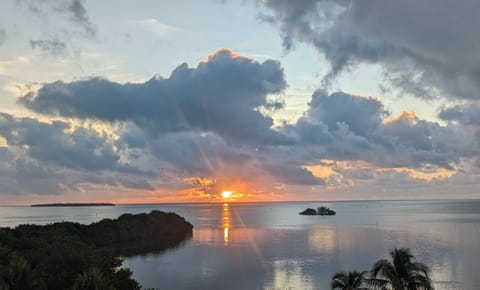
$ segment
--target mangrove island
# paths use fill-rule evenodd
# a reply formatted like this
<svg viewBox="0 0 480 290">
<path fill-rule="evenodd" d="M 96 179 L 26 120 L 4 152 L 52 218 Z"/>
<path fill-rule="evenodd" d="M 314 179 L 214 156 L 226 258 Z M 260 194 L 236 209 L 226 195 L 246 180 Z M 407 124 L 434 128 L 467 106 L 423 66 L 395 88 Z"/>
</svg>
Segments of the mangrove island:
<svg viewBox="0 0 480 290">
<path fill-rule="evenodd" d="M 49 203 L 47 204 L 34 204 L 30 206 L 33 207 L 81 207 L 100 206 L 115 206 L 115 204 L 111 203 Z"/>
<path fill-rule="evenodd" d="M 118 257 L 123 257 L 156 251 L 160 251 L 177 246 L 192 235 L 193 225 L 177 214 L 158 211 L 154 211 L 150 213 L 134 214 L 124 214 L 116 219 L 105 219 L 89 225 L 84 225 L 74 222 L 63 222 L 44 225 L 21 225 L 14 228 L 0 228 L 0 289 L 109 289 L 124 290 L 141 289 L 139 283 L 131 277 L 132 273 L 129 269 L 121 268 L 122 260 Z"/>
</svg>

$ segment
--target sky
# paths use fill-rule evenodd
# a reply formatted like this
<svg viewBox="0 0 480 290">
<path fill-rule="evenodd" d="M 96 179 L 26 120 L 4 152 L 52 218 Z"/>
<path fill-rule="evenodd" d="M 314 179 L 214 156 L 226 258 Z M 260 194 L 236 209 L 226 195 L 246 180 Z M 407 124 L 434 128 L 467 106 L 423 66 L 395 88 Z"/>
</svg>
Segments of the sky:
<svg viewBox="0 0 480 290">
<path fill-rule="evenodd" d="M 348 200 L 480 198 L 480 37 L 478 33 L 480 2 L 473 0 L 386 1 L 382 0 L 242 0 L 168 1 L 6 0 L 1 2 L 0 17 L 0 204 L 9 205 L 45 202 L 223 202 L 223 191 L 231 191 L 228 201 Z"/>
</svg>

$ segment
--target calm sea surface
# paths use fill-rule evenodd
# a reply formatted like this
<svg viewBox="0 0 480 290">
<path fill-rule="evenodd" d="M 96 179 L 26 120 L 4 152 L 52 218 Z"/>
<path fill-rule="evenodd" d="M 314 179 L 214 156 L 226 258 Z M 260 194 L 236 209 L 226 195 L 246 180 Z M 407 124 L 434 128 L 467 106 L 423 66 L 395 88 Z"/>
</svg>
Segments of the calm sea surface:
<svg viewBox="0 0 480 290">
<path fill-rule="evenodd" d="M 431 266 L 436 289 L 480 289 L 480 276 L 477 269 L 480 259 L 480 200 L 458 200 L 453 201 L 409 201 L 341 202 L 322 203 L 314 202 L 233 204 L 187 204 L 123 205 L 112 207 L 52 208 L 0 207 L 0 226 L 15 226 L 22 223 L 42 224 L 60 221 L 77 221 L 85 224 L 108 217 L 113 219 L 123 213 L 149 212 L 154 209 L 177 212 L 194 225 L 193 237 L 178 247 L 165 252 L 127 258 L 123 264 L 134 271 L 134 276 L 143 286 L 161 289 L 329 289 L 331 275 L 340 270 L 368 270 L 374 262 L 386 256 L 389 250 L 395 247 L 410 247 L 418 259 Z M 325 205 L 337 211 L 337 216 L 302 216 L 297 213 L 308 207 L 315 207 Z"/>
</svg>

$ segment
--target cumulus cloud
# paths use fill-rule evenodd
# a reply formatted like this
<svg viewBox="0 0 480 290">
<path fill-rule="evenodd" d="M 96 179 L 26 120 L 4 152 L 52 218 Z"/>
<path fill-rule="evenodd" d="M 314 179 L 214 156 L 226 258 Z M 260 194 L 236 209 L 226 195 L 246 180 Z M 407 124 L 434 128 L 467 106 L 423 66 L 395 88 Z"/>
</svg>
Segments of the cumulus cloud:
<svg viewBox="0 0 480 290">
<path fill-rule="evenodd" d="M 480 88 L 479 67 L 480 37 L 475 29 L 480 25 L 480 21 L 476 15 L 480 8 L 480 3 L 474 0 L 448 1 L 391 1 L 373 0 L 359 1 L 337 0 L 308 0 L 304 1 L 272 0 L 259 1 L 271 12 L 262 18 L 280 27 L 285 47 L 290 50 L 297 41 L 310 43 L 320 51 L 331 64 L 331 70 L 324 80 L 327 82 L 349 67 L 364 63 L 378 63 L 386 69 L 386 76 L 392 85 L 420 97 L 431 98 L 441 96 L 464 99 L 480 99 L 478 92 Z"/>
<path fill-rule="evenodd" d="M 383 110 L 383 105 L 379 100 L 372 98 L 356 97 L 345 93 L 339 92 L 329 95 L 324 91 L 319 90 L 313 94 L 309 107 L 306 118 L 313 120 L 319 121 L 328 126 L 329 130 L 340 130 L 341 124 L 345 124 L 349 130 L 358 135 L 364 135 L 380 126 L 383 116 L 387 115 L 387 111 Z"/>
<path fill-rule="evenodd" d="M 79 128 L 70 133 L 65 132 L 70 129 L 70 125 L 61 121 L 54 121 L 51 123 L 44 123 L 32 118 L 16 118 L 7 114 L 0 114 L 0 134 L 6 141 L 9 146 L 13 146 L 21 148 L 25 148 L 27 155 L 40 161 L 46 162 L 75 169 L 88 170 L 109 170 L 130 171 L 135 172 L 135 170 L 126 165 L 120 163 L 120 155 L 106 139 L 86 129 Z"/>
<path fill-rule="evenodd" d="M 436 123 L 419 119 L 414 113 L 405 112 L 400 116 L 388 119 L 386 118 L 389 114 L 379 100 L 346 94 L 340 92 L 329 95 L 322 91 L 317 91 L 313 95 L 308 109 L 295 125 L 285 128 L 288 132 L 295 132 L 299 146 L 305 147 L 303 154 L 306 162 L 325 159 L 338 160 L 362 160 L 373 163 L 380 167 L 387 168 L 403 167 L 414 168 L 421 168 L 432 165 L 447 169 L 452 169 L 464 160 L 479 155 L 478 142 L 474 135 L 474 131 L 453 124 L 442 126 Z"/>
<path fill-rule="evenodd" d="M 144 83 L 136 84 L 120 84 L 97 78 L 68 83 L 60 81 L 44 85 L 37 91 L 21 97 L 19 102 L 39 113 L 84 120 L 101 120 L 117 127 L 115 140 L 82 127 L 73 127 L 65 121 L 42 122 L 31 118 L 17 118 L 3 113 L 0 134 L 6 141 L 9 148 L 20 148 L 24 156 L 38 163 L 58 168 L 68 168 L 75 176 L 84 175 L 88 172 L 115 173 L 137 177 L 141 185 L 133 183 L 131 178 L 122 178 L 121 186 L 127 187 L 158 186 L 175 190 L 193 187 L 188 181 L 192 178 L 215 180 L 211 184 L 197 190 L 212 191 L 222 190 L 222 185 L 231 183 L 266 184 L 290 184 L 323 185 L 325 181 L 314 176 L 294 159 L 285 163 L 276 159 L 275 148 L 292 145 L 295 140 L 290 136 L 273 127 L 273 120 L 261 111 L 280 109 L 284 105 L 275 101 L 271 102 L 269 96 L 282 92 L 286 86 L 283 69 L 277 61 L 269 60 L 260 63 L 227 50 L 220 50 L 198 64 L 196 68 L 189 68 L 185 63 L 176 68 L 168 78 L 155 77 Z M 119 180 L 84 176 L 84 183 L 100 184 L 104 182 L 114 184 Z"/>
<path fill-rule="evenodd" d="M 84 183 L 101 184 L 107 184 L 146 189 L 153 189 L 146 178 L 153 176 L 153 173 L 139 168 L 124 161 L 127 157 L 113 146 L 112 140 L 94 131 L 83 128 L 72 128 L 70 124 L 60 121 L 54 121 L 50 123 L 42 122 L 32 118 L 18 118 L 8 114 L 0 113 L 0 135 L 6 142 L 7 147 L 0 148 L 3 161 L 2 177 L 6 178 L 4 185 L 12 188 L 11 193 L 16 184 L 20 192 L 41 193 L 55 194 L 64 190 L 77 188 L 77 185 Z M 8 182 L 7 177 L 13 179 Z"/>
<path fill-rule="evenodd" d="M 12 154 L 17 150 L 30 161 L 56 168 L 66 168 L 86 184 L 115 184 L 126 187 L 157 188 L 176 191 L 190 190 L 211 197 L 233 184 L 241 184 L 250 191 L 258 188 L 284 192 L 290 187 L 307 186 L 314 188 L 351 187 L 356 183 L 373 183 L 388 175 L 403 176 L 426 183 L 437 178 L 447 178 L 460 171 L 465 164 L 474 162 L 480 155 L 479 140 L 474 127 L 462 126 L 457 122 L 449 122 L 445 125 L 423 120 L 413 112 L 404 112 L 398 116 L 392 116 L 379 99 L 338 92 L 330 94 L 323 90 L 315 91 L 304 114 L 294 123 L 274 126 L 272 118 L 264 113 L 264 108 L 271 106 L 271 96 L 282 92 L 287 86 L 282 67 L 277 61 L 267 60 L 261 63 L 226 50 L 220 50 L 192 69 L 185 64 L 178 66 L 168 78 L 155 77 L 143 83 L 116 83 L 98 77 L 68 83 L 61 81 L 45 84 L 39 89 L 20 97 L 19 102 L 38 113 L 63 118 L 72 118 L 76 121 L 101 121 L 114 131 L 115 138 L 83 127 L 73 127 L 66 121 L 41 122 L 35 119 L 19 118 L 4 114 L 0 123 L 0 135 L 5 139 Z M 107 173 L 125 176 L 117 179 Z M 77 180 L 69 183 L 73 187 L 77 186 Z M 99 175 L 87 174 L 100 171 Z M 342 164 L 333 166 L 324 164 Z"/>
<path fill-rule="evenodd" d="M 88 118 L 109 121 L 131 121 L 139 126 L 158 133 L 198 130 L 216 132 L 232 141 L 247 141 L 269 143 L 288 142 L 285 138 L 272 129 L 273 119 L 259 112 L 262 107 L 269 106 L 268 95 L 281 92 L 286 86 L 283 70 L 277 61 L 270 60 L 260 63 L 245 57 L 236 56 L 232 51 L 220 50 L 213 55 L 205 62 L 200 62 L 196 68 L 189 68 L 186 63 L 177 67 L 168 78 L 154 77 L 146 82 L 121 84 L 99 78 L 95 78 L 68 83 L 60 81 L 44 85 L 38 92 L 28 94 L 20 99 L 20 103 L 37 112 L 65 117 Z"/>
</svg>

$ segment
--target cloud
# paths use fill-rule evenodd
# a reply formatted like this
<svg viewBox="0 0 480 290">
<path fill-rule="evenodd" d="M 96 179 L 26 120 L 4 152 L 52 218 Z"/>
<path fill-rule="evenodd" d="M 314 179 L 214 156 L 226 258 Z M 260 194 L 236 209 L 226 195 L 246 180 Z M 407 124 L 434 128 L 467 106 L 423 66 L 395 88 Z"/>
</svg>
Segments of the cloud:
<svg viewBox="0 0 480 290">
<path fill-rule="evenodd" d="M 96 34 L 96 28 L 90 20 L 83 0 L 68 0 L 64 1 L 48 0 L 39 1 L 33 0 L 18 0 L 17 3 L 26 6 L 34 14 L 42 18 L 47 18 L 54 14 L 55 14 L 67 17 L 68 21 L 77 25 L 81 28 L 83 34 L 88 37 L 93 38 Z"/>
<path fill-rule="evenodd" d="M 66 49 L 66 45 L 65 42 L 55 39 L 51 40 L 45 39 L 47 40 L 30 40 L 30 45 L 32 49 L 37 49 L 37 48 L 44 52 L 53 54 L 57 55 L 58 54 L 64 54 Z"/>
<path fill-rule="evenodd" d="M 245 141 L 268 143 L 289 142 L 285 138 L 272 129 L 273 119 L 262 114 L 259 110 L 269 104 L 267 96 L 281 92 L 286 86 L 283 69 L 277 61 L 270 60 L 260 63 L 245 57 L 236 56 L 232 51 L 221 50 L 210 56 L 206 62 L 200 62 L 196 68 L 189 68 L 186 63 L 177 67 L 168 78 L 154 77 L 146 82 L 121 84 L 99 78 L 95 78 L 68 83 L 60 81 L 44 85 L 38 92 L 27 94 L 18 101 L 36 112 L 66 117 L 89 118 L 112 122 L 119 121 L 132 121 L 137 125 L 157 134 L 182 131 L 213 131 L 234 142 Z"/>
<path fill-rule="evenodd" d="M 446 121 L 454 121 L 464 125 L 469 125 L 480 126 L 480 106 L 478 102 L 468 102 L 464 104 L 447 107 L 442 108 L 438 116 L 442 119 Z"/>
<path fill-rule="evenodd" d="M 60 173 L 51 171 L 47 166 L 40 166 L 36 163 L 20 157 L 6 147 L 0 147 L 0 192 L 3 194 L 20 194 L 24 193 L 47 194 L 59 194 L 61 191 L 59 184 L 64 176 Z"/>
<path fill-rule="evenodd" d="M 259 180 L 255 175 L 265 175 L 273 182 L 318 185 L 324 184 L 323 180 L 315 177 L 298 163 L 282 164 L 259 152 L 257 148 L 291 144 L 294 140 L 274 128 L 272 118 L 261 113 L 262 108 L 272 106 L 268 96 L 282 91 L 286 86 L 283 70 L 278 62 L 271 60 L 260 63 L 224 49 L 216 52 L 203 61 L 195 68 L 190 68 L 185 64 L 178 66 L 168 78 L 155 77 L 144 83 L 136 84 L 120 84 L 97 78 L 84 80 L 71 83 L 57 82 L 43 85 L 38 92 L 33 92 L 20 98 L 20 103 L 40 113 L 82 119 L 92 119 L 123 124 L 119 139 L 115 143 L 116 147 L 138 155 L 140 159 L 153 158 L 165 173 L 175 172 L 180 175 L 188 176 L 217 177 L 219 181 L 228 179 L 227 175 L 242 176 L 247 180 Z M 281 105 L 277 102 L 273 105 L 278 109 Z"/>
<path fill-rule="evenodd" d="M 103 136 L 98 134 L 94 131 L 83 128 L 72 128 L 68 123 L 60 121 L 54 121 L 51 123 L 44 123 L 32 118 L 17 118 L 5 113 L 0 113 L 0 134 L 6 141 L 9 147 L 13 147 L 22 148 L 28 156 L 42 162 L 79 170 L 92 171 L 110 170 L 138 174 L 142 173 L 142 171 L 121 162 L 121 153 L 114 149 L 113 143 Z"/>
<path fill-rule="evenodd" d="M 284 183 L 288 184 L 299 185 L 324 185 L 326 184 L 324 180 L 320 178 L 314 176 L 310 170 L 301 167 L 285 165 L 279 162 L 275 163 L 265 164 L 265 169 L 270 173 L 276 178 Z"/>
<path fill-rule="evenodd" d="M 448 1 L 393 1 L 371 0 L 359 1 L 337 0 L 309 0 L 305 1 L 271 0 L 259 1 L 271 12 L 262 18 L 278 26 L 284 41 L 285 48 L 291 49 L 297 41 L 309 43 L 319 50 L 331 65 L 330 73 L 324 79 L 327 83 L 340 73 L 353 66 L 364 63 L 369 64 L 373 63 L 382 65 L 385 69 L 387 78 L 392 86 L 399 88 L 418 97 L 431 98 L 445 96 L 454 99 L 479 99 L 480 80 L 478 71 L 480 55 L 480 37 L 475 29 L 480 25 L 480 20 L 475 16 L 480 7 L 480 3 L 474 0 Z"/>
<path fill-rule="evenodd" d="M 152 189 L 146 178 L 153 177 L 153 173 L 147 170 L 140 169 L 124 160 L 129 160 L 128 153 L 120 151 L 114 147 L 113 141 L 109 140 L 106 136 L 85 128 L 72 128 L 70 124 L 60 121 L 54 121 L 50 123 L 42 122 L 32 118 L 18 118 L 8 114 L 0 113 L 0 136 L 6 140 L 7 147 L 2 149 L 2 155 L 5 160 L 3 170 L 5 174 L 18 180 L 26 180 L 25 191 L 30 192 L 35 192 L 34 182 L 46 182 L 44 191 L 40 186 L 36 190 L 53 194 L 60 190 L 58 187 L 60 183 L 71 189 L 76 188 L 77 184 L 87 183 L 98 184 L 113 184 L 144 189 Z"/>
<path fill-rule="evenodd" d="M 307 118 L 321 122 L 327 126 L 330 130 L 336 130 L 340 129 L 342 123 L 348 126 L 349 130 L 358 135 L 364 135 L 380 126 L 383 116 L 388 114 L 383 108 L 383 104 L 378 99 L 370 98 L 356 97 L 345 93 L 339 92 L 329 95 L 324 91 L 315 91 L 312 97 L 307 114 Z"/>
<path fill-rule="evenodd" d="M 66 11 L 70 12 L 72 22 L 78 23 L 78 24 L 82 26 L 87 34 L 93 37 L 95 36 L 96 32 L 96 30 L 94 26 L 90 21 L 87 15 L 87 11 L 85 7 L 84 6 L 84 1 L 82 0 L 72 0 L 68 3 L 66 8 L 61 9 L 58 11 Z"/>
<path fill-rule="evenodd" d="M 154 18 L 146 18 L 148 19 L 143 19 L 136 22 L 142 27 L 149 31 L 149 32 L 157 34 L 162 35 L 172 32 L 178 31 L 179 29 L 173 26 L 163 23 L 158 20 Z"/>
<path fill-rule="evenodd" d="M 40 165 L 68 169 L 68 175 L 76 178 L 69 183 L 70 188 L 78 188 L 78 184 L 94 186 L 104 183 L 117 186 L 189 192 L 190 196 L 214 197 L 227 187 L 252 192 L 287 192 L 305 186 L 311 188 L 346 189 L 361 184 L 371 184 L 391 176 L 402 176 L 401 180 L 408 179 L 422 179 L 421 184 L 451 178 L 466 168 L 473 168 L 480 155 L 477 127 L 464 125 L 453 121 L 443 125 L 436 122 L 423 120 L 413 110 L 393 117 L 379 99 L 338 92 L 330 94 L 323 90 L 318 90 L 313 93 L 307 109 L 295 123 L 274 126 L 272 118 L 264 113 L 271 104 L 271 96 L 281 93 L 287 86 L 281 64 L 273 60 L 258 62 L 224 49 L 216 52 L 193 68 L 185 64 L 180 65 L 166 78 L 156 76 L 143 83 L 118 83 L 100 78 L 91 78 L 67 83 L 62 81 L 44 84 L 38 89 L 20 97 L 19 102 L 38 113 L 61 118 L 72 118 L 75 123 L 102 121 L 112 134 L 100 133 L 84 126 L 72 126 L 71 121 L 42 122 L 31 118 L 17 118 L 4 114 L 0 126 L 0 134 L 6 141 L 11 153 Z"/>
<path fill-rule="evenodd" d="M 288 134 L 295 134 L 298 139 L 297 145 L 304 148 L 303 158 L 311 164 L 324 159 L 333 160 L 363 160 L 384 168 L 395 168 L 399 167 L 418 168 L 432 165 L 450 170 L 461 163 L 463 159 L 468 159 L 479 155 L 478 142 L 474 134 L 474 130 L 460 127 L 454 124 L 443 126 L 436 123 L 419 119 L 414 113 L 405 112 L 397 117 L 386 119 L 389 114 L 384 108 L 382 103 L 377 99 L 355 96 L 340 92 L 329 95 L 322 91 L 318 91 L 313 94 L 308 109 L 295 125 L 284 128 Z"/>
</svg>

